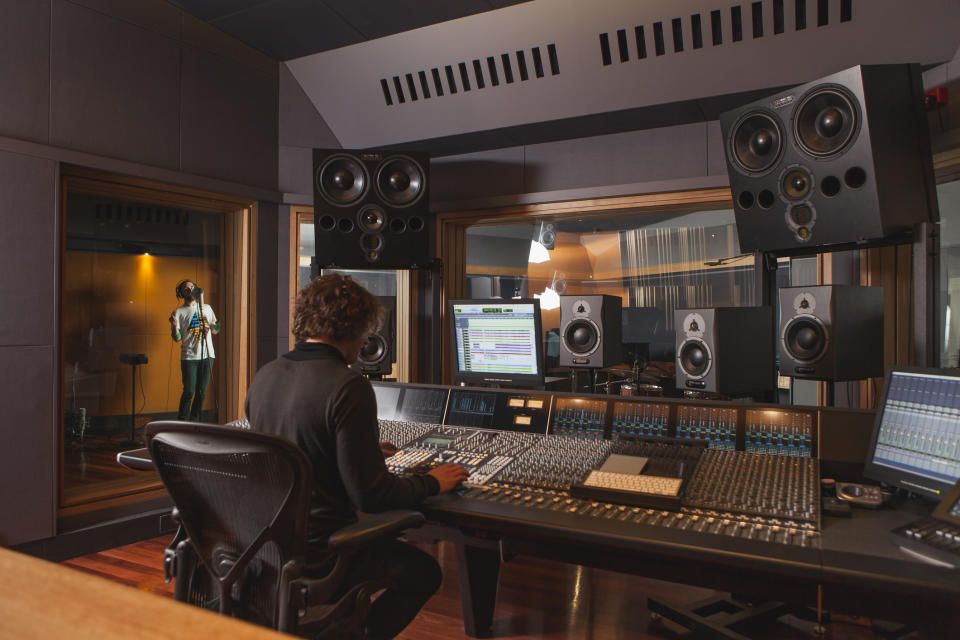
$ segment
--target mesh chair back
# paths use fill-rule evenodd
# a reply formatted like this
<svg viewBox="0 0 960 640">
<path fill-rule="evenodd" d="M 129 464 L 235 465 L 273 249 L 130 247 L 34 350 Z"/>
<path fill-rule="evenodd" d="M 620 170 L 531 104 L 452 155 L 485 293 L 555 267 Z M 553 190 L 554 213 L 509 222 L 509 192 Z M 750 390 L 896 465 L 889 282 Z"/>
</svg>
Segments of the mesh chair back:
<svg viewBox="0 0 960 640">
<path fill-rule="evenodd" d="M 284 566 L 291 560 L 302 560 L 306 542 L 306 523 L 312 479 L 309 463 L 300 450 L 287 440 L 266 434 L 217 425 L 171 421 L 160 421 L 147 425 L 147 444 L 161 479 L 179 511 L 180 520 L 198 562 L 196 567 L 183 567 L 177 579 L 190 579 L 190 600 L 195 604 L 217 609 L 223 613 L 276 628 L 280 594 L 284 587 Z"/>
</svg>

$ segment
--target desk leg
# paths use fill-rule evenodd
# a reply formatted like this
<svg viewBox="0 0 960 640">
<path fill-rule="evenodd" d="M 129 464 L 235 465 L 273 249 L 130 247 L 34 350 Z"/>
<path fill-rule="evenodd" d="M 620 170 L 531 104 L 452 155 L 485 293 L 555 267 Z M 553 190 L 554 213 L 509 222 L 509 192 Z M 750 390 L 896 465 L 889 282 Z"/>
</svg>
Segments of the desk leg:
<svg viewBox="0 0 960 640">
<path fill-rule="evenodd" d="M 489 636 L 492 623 L 499 579 L 500 563 L 499 551 L 495 549 L 487 549 L 457 544 L 456 550 L 464 627 L 467 635 L 473 637 L 485 637 Z"/>
</svg>

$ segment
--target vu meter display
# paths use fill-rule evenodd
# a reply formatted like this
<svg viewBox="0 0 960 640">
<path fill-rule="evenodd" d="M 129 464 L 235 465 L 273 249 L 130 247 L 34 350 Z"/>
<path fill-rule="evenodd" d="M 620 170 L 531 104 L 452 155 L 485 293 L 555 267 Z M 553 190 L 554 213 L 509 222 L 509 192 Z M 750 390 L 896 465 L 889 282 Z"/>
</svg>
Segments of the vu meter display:
<svg viewBox="0 0 960 640">
<path fill-rule="evenodd" d="M 513 301 L 484 300 L 480 301 L 455 301 L 451 303 L 451 317 L 454 331 L 453 338 L 456 350 L 456 380 L 465 382 L 526 383 L 542 384 L 543 373 L 541 368 L 542 340 L 540 325 L 539 304 L 535 301 Z"/>
<path fill-rule="evenodd" d="M 556 399 L 550 433 L 557 435 L 567 435 L 581 437 L 602 439 L 604 434 L 605 421 L 607 402 L 603 400 L 597 400 L 578 398 L 561 398 Z"/>
</svg>

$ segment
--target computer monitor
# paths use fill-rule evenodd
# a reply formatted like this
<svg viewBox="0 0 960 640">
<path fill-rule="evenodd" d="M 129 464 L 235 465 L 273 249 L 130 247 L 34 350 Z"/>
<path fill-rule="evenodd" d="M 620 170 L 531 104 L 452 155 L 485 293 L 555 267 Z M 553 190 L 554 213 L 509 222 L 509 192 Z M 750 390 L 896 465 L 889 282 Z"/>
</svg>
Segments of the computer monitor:
<svg viewBox="0 0 960 640">
<path fill-rule="evenodd" d="M 539 301 L 535 299 L 518 299 L 514 300 L 455 300 L 449 302 L 454 360 L 454 380 L 459 383 L 542 387 L 544 383 L 543 360 L 543 344 Z"/>
<path fill-rule="evenodd" d="M 940 499 L 960 478 L 960 371 L 901 367 L 891 367 L 888 371 L 879 405 L 864 472 L 866 477 L 893 485 L 931 499 Z"/>
</svg>

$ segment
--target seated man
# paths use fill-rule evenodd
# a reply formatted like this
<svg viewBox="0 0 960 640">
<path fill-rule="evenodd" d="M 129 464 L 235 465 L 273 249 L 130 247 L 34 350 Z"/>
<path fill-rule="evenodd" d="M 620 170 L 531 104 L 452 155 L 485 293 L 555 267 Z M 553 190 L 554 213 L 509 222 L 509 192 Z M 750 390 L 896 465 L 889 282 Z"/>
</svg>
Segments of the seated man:
<svg viewBox="0 0 960 640">
<path fill-rule="evenodd" d="M 372 513 L 413 506 L 428 496 L 450 491 L 468 477 L 465 469 L 458 465 L 444 464 L 423 475 L 400 477 L 387 471 L 383 456 L 393 453 L 390 443 L 379 443 L 376 398 L 370 382 L 347 365 L 357 360 L 359 350 L 379 324 L 383 309 L 376 298 L 347 276 L 330 275 L 314 279 L 298 296 L 292 330 L 298 341 L 294 350 L 263 366 L 252 382 L 246 400 L 246 411 L 253 429 L 282 436 L 297 444 L 312 462 L 314 481 L 308 527 L 310 545 L 307 562 L 319 572 L 328 567 L 330 559 L 323 551 L 324 540 L 334 531 L 357 520 L 356 510 Z M 385 592 L 374 602 L 368 623 L 369 638 L 391 638 L 402 631 L 439 587 L 442 577 L 439 565 L 429 554 L 402 542 L 396 541 L 356 554 L 347 582 L 353 584 L 379 577 L 391 577 L 399 587 Z"/>
</svg>

